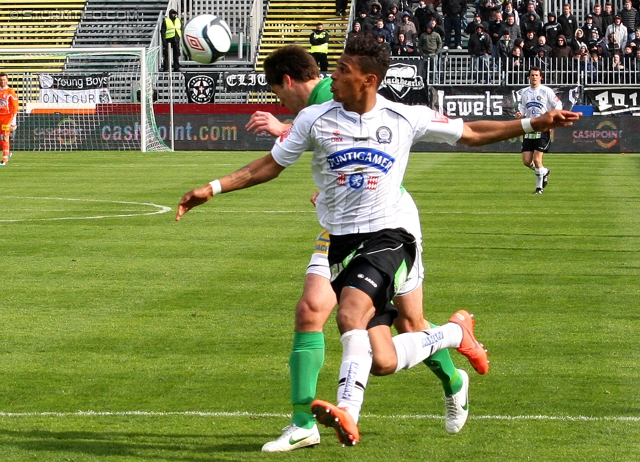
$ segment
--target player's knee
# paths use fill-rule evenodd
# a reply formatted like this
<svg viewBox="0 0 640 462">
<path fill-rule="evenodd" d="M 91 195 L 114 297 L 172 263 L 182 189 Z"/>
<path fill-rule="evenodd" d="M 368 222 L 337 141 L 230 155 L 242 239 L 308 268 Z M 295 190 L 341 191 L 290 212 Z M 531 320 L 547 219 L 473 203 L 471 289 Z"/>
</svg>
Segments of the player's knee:
<svg viewBox="0 0 640 462">
<path fill-rule="evenodd" d="M 395 372 L 395 368 L 391 368 L 390 366 L 384 365 L 378 365 L 374 363 L 371 368 L 371 374 L 375 376 L 384 376 L 393 374 Z"/>
<path fill-rule="evenodd" d="M 321 331 L 334 306 L 332 305 L 324 304 L 319 301 L 312 298 L 303 296 L 298 303 L 296 307 L 295 318 L 296 316 L 296 331 Z"/>
</svg>

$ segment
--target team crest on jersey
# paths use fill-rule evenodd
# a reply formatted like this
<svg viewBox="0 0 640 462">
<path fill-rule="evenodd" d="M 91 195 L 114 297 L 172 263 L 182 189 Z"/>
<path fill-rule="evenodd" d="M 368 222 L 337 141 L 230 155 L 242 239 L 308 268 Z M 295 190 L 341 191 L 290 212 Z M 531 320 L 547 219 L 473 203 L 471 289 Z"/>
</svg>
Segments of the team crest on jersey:
<svg viewBox="0 0 640 462">
<path fill-rule="evenodd" d="M 342 173 L 338 175 L 336 182 L 337 186 L 346 186 L 350 189 L 358 191 L 359 190 L 377 190 L 379 177 L 365 174 L 358 171 L 357 173 L 349 175 Z"/>
<path fill-rule="evenodd" d="M 382 126 L 376 131 L 376 135 L 378 143 L 383 144 L 387 144 L 391 143 L 392 136 L 392 132 L 391 131 L 388 127 L 384 126 Z"/>
<path fill-rule="evenodd" d="M 330 170 L 337 170 L 351 166 L 369 166 L 377 169 L 386 174 L 394 164 L 395 158 L 384 152 L 374 149 L 366 148 L 360 149 L 349 149 L 338 151 L 328 156 L 327 160 Z"/>
</svg>

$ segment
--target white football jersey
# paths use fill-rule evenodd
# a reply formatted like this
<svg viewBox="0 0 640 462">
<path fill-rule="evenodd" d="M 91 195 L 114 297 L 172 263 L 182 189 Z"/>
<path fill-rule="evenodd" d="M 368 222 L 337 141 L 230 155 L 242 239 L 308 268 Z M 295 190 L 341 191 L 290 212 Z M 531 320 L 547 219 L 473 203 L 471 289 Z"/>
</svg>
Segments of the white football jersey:
<svg viewBox="0 0 640 462">
<path fill-rule="evenodd" d="M 292 165 L 305 151 L 313 150 L 312 172 L 316 185 L 320 191 L 316 206 L 319 222 L 330 234 L 337 235 L 372 232 L 387 228 L 402 227 L 407 220 L 400 205 L 401 187 L 409 156 L 411 146 L 416 142 L 421 141 L 455 144 L 462 135 L 464 122 L 460 119 L 451 119 L 425 106 L 409 106 L 389 101 L 378 94 L 375 108 L 362 115 L 344 110 L 342 104 L 334 101 L 308 107 L 299 113 L 290 129 L 277 140 L 272 152 L 275 161 L 284 168 Z"/>
<path fill-rule="evenodd" d="M 518 107 L 518 111 L 526 118 L 532 118 L 537 117 L 553 109 L 562 109 L 562 102 L 556 95 L 552 89 L 544 85 L 540 85 L 536 88 L 528 87 L 523 90 L 521 94 L 521 100 Z"/>
</svg>

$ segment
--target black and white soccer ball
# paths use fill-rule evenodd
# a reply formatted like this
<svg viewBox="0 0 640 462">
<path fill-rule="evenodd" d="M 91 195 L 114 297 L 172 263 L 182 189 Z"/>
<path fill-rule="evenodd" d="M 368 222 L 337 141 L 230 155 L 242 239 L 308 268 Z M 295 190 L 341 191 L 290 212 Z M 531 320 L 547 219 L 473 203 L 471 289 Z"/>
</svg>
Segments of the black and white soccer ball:
<svg viewBox="0 0 640 462">
<path fill-rule="evenodd" d="M 231 46 L 231 32 L 227 23 L 216 15 L 206 14 L 193 17 L 185 26 L 182 35 L 182 46 L 184 53 L 189 59 L 202 64 L 209 64 L 214 63 L 226 54 L 229 50 Z"/>
</svg>

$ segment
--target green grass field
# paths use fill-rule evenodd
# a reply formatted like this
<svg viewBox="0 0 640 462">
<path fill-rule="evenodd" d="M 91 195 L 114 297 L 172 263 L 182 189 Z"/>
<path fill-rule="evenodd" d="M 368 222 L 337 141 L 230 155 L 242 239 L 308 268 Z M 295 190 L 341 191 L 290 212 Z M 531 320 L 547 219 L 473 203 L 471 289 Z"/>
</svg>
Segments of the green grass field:
<svg viewBox="0 0 640 462">
<path fill-rule="evenodd" d="M 309 198 L 313 191 L 307 156 L 270 184 L 218 197 L 174 223 L 175 207 L 184 192 L 243 166 L 261 153 L 188 152 L 153 154 L 133 152 L 80 152 L 72 153 L 17 153 L 0 172 L 0 316 L 0 461 L 242 461 L 265 460 L 316 461 L 338 460 L 377 461 L 390 457 L 396 461 L 636 461 L 640 459 L 640 394 L 638 387 L 640 312 L 640 155 L 547 155 L 551 181 L 543 196 L 533 196 L 534 174 L 521 165 L 520 155 L 414 154 L 405 183 L 421 209 L 426 263 L 425 312 L 430 320 L 441 324 L 461 306 L 476 314 L 478 338 L 489 348 L 492 370 L 484 377 L 471 372 L 470 419 L 461 433 L 453 437 L 444 433 L 442 389 L 424 365 L 392 376 L 371 378 L 361 422 L 362 445 L 342 449 L 331 430 L 322 428 L 323 443 L 318 448 L 281 455 L 262 455 L 261 444 L 278 436 L 290 413 L 287 365 L 293 327 L 293 308 L 301 292 L 301 282 L 319 228 Z M 333 319 L 326 327 L 328 350 L 319 385 L 319 397 L 334 401 L 341 347 Z M 453 351 L 455 364 L 472 372 L 465 358 Z"/>
</svg>

